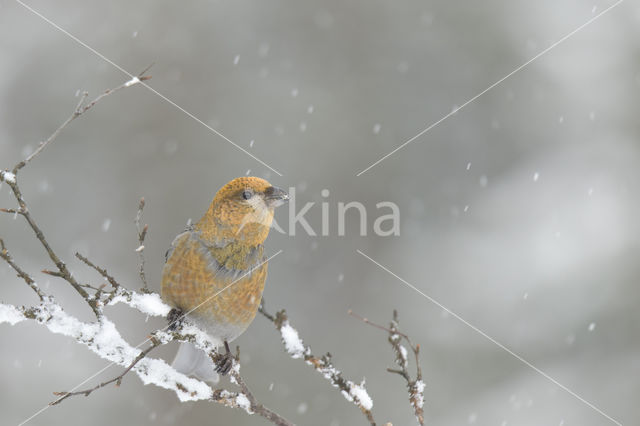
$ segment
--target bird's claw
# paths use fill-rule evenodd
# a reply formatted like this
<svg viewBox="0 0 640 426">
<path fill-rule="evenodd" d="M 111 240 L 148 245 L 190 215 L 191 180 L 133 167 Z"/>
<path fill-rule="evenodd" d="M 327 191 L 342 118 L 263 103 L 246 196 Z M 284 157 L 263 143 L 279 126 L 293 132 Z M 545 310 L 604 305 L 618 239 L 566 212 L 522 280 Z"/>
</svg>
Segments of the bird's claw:
<svg viewBox="0 0 640 426">
<path fill-rule="evenodd" d="M 228 374 L 232 367 L 234 358 L 231 352 L 227 341 L 224 341 L 225 350 L 226 350 L 225 354 L 219 354 L 216 360 L 215 359 L 216 372 L 224 376 L 224 375 Z"/>
<path fill-rule="evenodd" d="M 173 331 L 177 329 L 182 326 L 182 322 L 184 318 L 184 314 L 183 311 L 177 308 L 172 308 L 168 314 L 167 319 L 169 324 L 168 326 L 168 330 Z"/>
<path fill-rule="evenodd" d="M 231 369 L 233 365 L 233 357 L 231 353 L 226 353 L 220 356 L 215 363 L 216 367 L 215 371 L 221 375 L 227 375 Z"/>
</svg>

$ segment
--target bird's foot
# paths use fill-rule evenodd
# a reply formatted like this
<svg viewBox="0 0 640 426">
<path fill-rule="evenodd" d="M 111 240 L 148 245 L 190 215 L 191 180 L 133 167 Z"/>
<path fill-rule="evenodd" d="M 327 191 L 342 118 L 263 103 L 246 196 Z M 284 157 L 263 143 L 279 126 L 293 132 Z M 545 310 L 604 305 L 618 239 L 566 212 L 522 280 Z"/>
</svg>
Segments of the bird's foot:
<svg viewBox="0 0 640 426">
<path fill-rule="evenodd" d="M 224 343 L 226 351 L 226 354 L 220 354 L 215 361 L 215 365 L 216 367 L 215 371 L 221 375 L 225 376 L 224 375 L 228 374 L 232 367 L 234 358 L 230 350 L 228 343 L 225 341 Z"/>
<path fill-rule="evenodd" d="M 215 371 L 220 374 L 224 376 L 230 371 L 233 364 L 233 356 L 229 353 L 227 353 L 222 355 L 217 359 L 216 363 L 216 367 Z"/>
<path fill-rule="evenodd" d="M 168 330 L 173 331 L 182 326 L 182 322 L 184 318 L 184 312 L 178 308 L 174 308 L 170 310 L 167 316 L 168 324 Z"/>
</svg>

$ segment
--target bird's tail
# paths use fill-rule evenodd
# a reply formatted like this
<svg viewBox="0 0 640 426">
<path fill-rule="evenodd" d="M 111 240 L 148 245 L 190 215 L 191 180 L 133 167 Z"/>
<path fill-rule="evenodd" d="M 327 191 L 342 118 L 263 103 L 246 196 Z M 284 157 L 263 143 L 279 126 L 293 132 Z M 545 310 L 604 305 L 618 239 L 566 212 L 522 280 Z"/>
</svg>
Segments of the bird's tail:
<svg viewBox="0 0 640 426">
<path fill-rule="evenodd" d="M 219 376 L 215 371 L 215 367 L 213 362 L 209 356 L 202 350 L 187 342 L 181 342 L 178 351 L 172 365 L 177 371 L 186 375 L 193 376 L 203 381 L 217 383 L 219 380 Z"/>
</svg>

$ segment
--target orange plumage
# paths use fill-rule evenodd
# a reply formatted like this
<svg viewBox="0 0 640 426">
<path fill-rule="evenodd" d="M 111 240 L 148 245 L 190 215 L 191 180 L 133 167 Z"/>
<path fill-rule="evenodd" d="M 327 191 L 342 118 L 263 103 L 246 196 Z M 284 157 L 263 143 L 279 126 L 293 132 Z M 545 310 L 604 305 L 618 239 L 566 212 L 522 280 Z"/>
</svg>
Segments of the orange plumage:
<svg viewBox="0 0 640 426">
<path fill-rule="evenodd" d="M 269 184 L 266 180 L 255 177 L 241 177 L 230 181 L 218 191 L 205 215 L 194 225 L 176 237 L 167 255 L 167 260 L 163 270 L 161 295 L 165 302 L 182 311 L 219 343 L 230 342 L 244 332 L 254 318 L 260 303 L 267 273 L 263 244 L 268 234 L 273 219 L 274 209 L 289 198 L 285 192 Z M 210 360 L 194 348 L 181 347 L 173 364 L 177 369 L 187 374 L 194 374 L 209 380 L 206 372 L 213 367 Z"/>
</svg>

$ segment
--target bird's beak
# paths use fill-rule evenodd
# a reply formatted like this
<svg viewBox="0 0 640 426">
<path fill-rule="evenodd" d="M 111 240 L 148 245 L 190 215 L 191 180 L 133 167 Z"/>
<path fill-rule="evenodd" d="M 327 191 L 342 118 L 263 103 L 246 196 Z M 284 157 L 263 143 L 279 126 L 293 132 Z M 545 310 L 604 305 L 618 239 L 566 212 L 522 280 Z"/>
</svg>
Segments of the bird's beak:
<svg viewBox="0 0 640 426">
<path fill-rule="evenodd" d="M 286 191 L 274 186 L 269 186 L 264 192 L 264 197 L 266 204 L 270 207 L 275 207 L 279 206 L 283 204 L 289 200 L 289 196 Z"/>
</svg>

